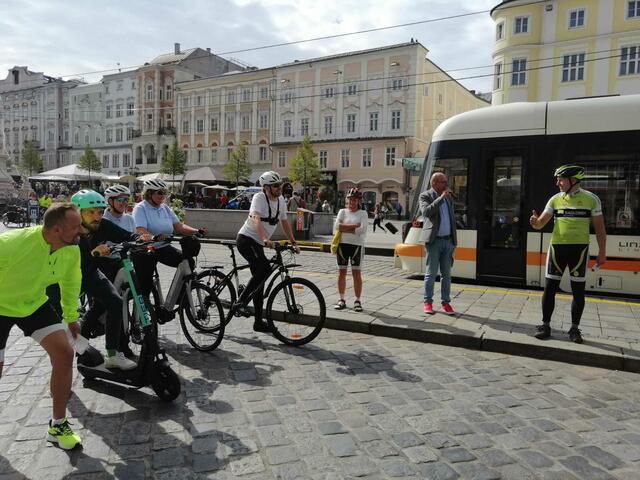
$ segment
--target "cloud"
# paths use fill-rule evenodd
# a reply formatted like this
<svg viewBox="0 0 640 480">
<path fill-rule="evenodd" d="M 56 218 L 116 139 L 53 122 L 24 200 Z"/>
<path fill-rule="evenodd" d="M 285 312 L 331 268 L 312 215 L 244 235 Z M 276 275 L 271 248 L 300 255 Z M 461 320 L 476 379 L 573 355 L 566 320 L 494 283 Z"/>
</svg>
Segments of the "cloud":
<svg viewBox="0 0 640 480">
<path fill-rule="evenodd" d="M 0 5 L 0 24 L 4 41 L 0 45 L 0 70 L 6 71 L 15 65 L 28 65 L 30 69 L 54 76 L 74 75 L 95 70 L 115 69 L 119 61 L 122 67 L 140 65 L 160 54 L 172 51 L 174 42 L 180 42 L 183 48 L 210 47 L 214 53 L 236 51 L 260 46 L 356 31 L 487 9 L 495 5 L 495 0 L 398 0 L 394 1 L 326 0 L 322 2 L 303 0 L 215 0 L 155 0 L 94 2 L 82 0 L 1 0 Z M 493 44 L 493 22 L 486 13 L 481 15 L 404 27 L 267 49 L 234 53 L 229 55 L 255 66 L 266 67 L 290 61 L 382 46 L 417 39 L 429 49 L 429 58 L 444 69 L 491 64 L 491 52 Z M 466 86 L 487 91 L 490 86 L 490 79 L 463 81 Z M 98 81 L 102 75 L 84 75 L 88 81 Z M 458 76 L 486 72 L 480 71 L 453 73 Z"/>
</svg>

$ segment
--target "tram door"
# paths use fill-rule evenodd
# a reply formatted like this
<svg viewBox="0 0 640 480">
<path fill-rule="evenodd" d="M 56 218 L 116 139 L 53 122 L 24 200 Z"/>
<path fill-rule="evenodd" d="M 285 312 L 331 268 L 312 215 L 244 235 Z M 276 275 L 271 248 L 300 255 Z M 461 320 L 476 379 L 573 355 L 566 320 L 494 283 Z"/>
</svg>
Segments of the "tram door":
<svg viewBox="0 0 640 480">
<path fill-rule="evenodd" d="M 487 150 L 484 158 L 485 162 L 484 197 L 479 210 L 480 217 L 478 225 L 477 250 L 477 274 L 479 279 L 498 281 L 504 280 L 513 283 L 525 283 L 526 271 L 526 226 L 528 218 L 523 210 L 524 195 L 523 168 L 525 157 L 523 150 L 510 149 L 497 151 Z"/>
</svg>

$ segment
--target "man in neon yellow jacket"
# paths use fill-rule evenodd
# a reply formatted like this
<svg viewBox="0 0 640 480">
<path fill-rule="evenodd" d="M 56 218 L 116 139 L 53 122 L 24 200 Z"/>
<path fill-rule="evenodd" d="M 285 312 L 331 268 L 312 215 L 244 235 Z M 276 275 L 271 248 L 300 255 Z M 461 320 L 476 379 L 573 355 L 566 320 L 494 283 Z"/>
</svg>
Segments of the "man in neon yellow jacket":
<svg viewBox="0 0 640 480">
<path fill-rule="evenodd" d="M 47 439 L 65 449 L 70 449 L 81 443 L 80 437 L 73 432 L 66 418 L 66 407 L 71 389 L 74 353 L 66 335 L 65 324 L 74 337 L 79 333 L 78 314 L 78 300 L 81 284 L 80 253 L 78 245 L 82 228 L 81 218 L 75 206 L 70 203 L 57 203 L 48 209 L 44 216 L 44 225 L 11 231 L 0 235 L 0 376 L 4 362 L 4 351 L 12 325 L 17 325 L 23 332 L 41 345 L 50 357 L 52 368 L 50 388 L 53 401 L 53 416 L 49 424 Z M 48 286 L 56 283 L 60 284 L 63 319 L 63 323 L 50 303 L 45 291 Z"/>
</svg>

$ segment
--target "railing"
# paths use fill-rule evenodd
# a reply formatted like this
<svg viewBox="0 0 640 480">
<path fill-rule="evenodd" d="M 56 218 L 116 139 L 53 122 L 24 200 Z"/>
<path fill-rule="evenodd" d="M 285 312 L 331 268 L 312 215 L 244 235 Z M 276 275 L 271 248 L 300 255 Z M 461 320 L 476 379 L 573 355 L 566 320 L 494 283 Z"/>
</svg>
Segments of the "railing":
<svg viewBox="0 0 640 480">
<path fill-rule="evenodd" d="M 132 138 L 134 138 L 141 137 L 142 131 L 138 129 L 137 130 L 133 129 L 135 130 L 132 130 Z"/>
<path fill-rule="evenodd" d="M 173 127 L 160 127 L 158 130 L 158 135 L 175 135 L 176 133 L 176 129 Z"/>
</svg>

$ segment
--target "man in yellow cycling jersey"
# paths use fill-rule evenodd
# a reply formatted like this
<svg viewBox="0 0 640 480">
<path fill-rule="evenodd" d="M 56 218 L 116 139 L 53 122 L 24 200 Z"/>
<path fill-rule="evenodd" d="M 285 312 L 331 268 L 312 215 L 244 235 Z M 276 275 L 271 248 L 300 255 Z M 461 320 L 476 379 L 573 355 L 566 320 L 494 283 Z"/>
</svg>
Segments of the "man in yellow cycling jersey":
<svg viewBox="0 0 640 480">
<path fill-rule="evenodd" d="M 53 416 L 49 423 L 47 440 L 57 444 L 64 449 L 72 449 L 82 441 L 73 431 L 66 417 L 66 408 L 71 390 L 74 353 L 66 334 L 65 323 L 74 337 L 79 333 L 78 314 L 78 300 L 81 282 L 79 240 L 82 227 L 81 218 L 75 206 L 69 203 L 57 203 L 48 209 L 44 216 L 43 225 L 10 231 L 0 235 L 0 376 L 4 362 L 4 352 L 11 328 L 16 325 L 27 335 L 40 344 L 49 356 L 52 367 L 50 386 L 53 403 Z M 45 293 L 47 286 L 55 283 L 60 284 L 63 319 L 62 323 Z"/>
<path fill-rule="evenodd" d="M 530 226 L 539 231 L 554 217 L 554 227 L 547 257 L 546 280 L 542 303 L 543 316 L 542 323 L 538 328 L 535 337 L 539 339 L 549 338 L 551 334 L 550 321 L 555 305 L 555 298 L 564 270 L 569 269 L 573 299 L 571 307 L 571 315 L 572 325 L 568 333 L 570 340 L 576 343 L 583 343 L 581 332 L 578 328 L 585 304 L 585 290 L 586 270 L 589 257 L 590 224 L 593 223 L 599 250 L 596 264 L 600 266 L 606 262 L 606 234 L 600 199 L 596 195 L 580 187 L 580 182 L 585 176 L 584 168 L 576 165 L 564 165 L 555 170 L 556 184 L 561 191 L 550 199 L 541 215 L 534 210 L 530 218 Z"/>
</svg>

